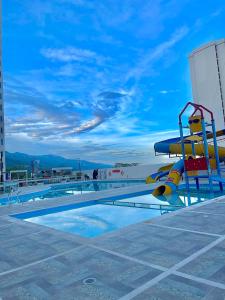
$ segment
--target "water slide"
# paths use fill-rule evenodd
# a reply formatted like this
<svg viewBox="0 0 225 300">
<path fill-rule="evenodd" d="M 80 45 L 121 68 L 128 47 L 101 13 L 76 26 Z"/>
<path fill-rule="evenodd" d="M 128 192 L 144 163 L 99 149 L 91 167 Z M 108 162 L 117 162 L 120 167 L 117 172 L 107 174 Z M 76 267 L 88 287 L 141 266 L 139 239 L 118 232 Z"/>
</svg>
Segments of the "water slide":
<svg viewBox="0 0 225 300">
<path fill-rule="evenodd" d="M 168 166 L 168 175 L 167 179 L 164 184 L 161 185 L 154 190 L 153 195 L 157 196 L 162 195 L 168 195 L 172 193 L 176 190 L 181 178 L 182 174 L 184 171 L 184 163 L 182 159 L 172 165 Z M 159 142 L 154 145 L 155 152 L 167 154 L 182 154 L 182 150 L 181 141 L 180 137 L 176 138 L 169 139 Z M 204 148 L 202 142 L 201 144 L 202 138 L 202 133 L 197 133 L 199 134 L 186 136 L 184 138 L 185 142 L 184 146 L 186 155 L 190 155 L 193 153 L 192 148 L 192 143 L 190 142 L 195 142 L 194 147 L 196 155 L 204 156 Z M 225 147 L 218 147 L 218 151 L 219 157 L 220 162 L 225 161 Z M 149 177 L 152 177 L 153 180 L 156 179 L 154 182 L 161 177 L 162 173 L 160 170 L 159 172 L 156 173 L 148 177 L 146 181 L 147 183 L 150 182 Z M 210 158 L 215 158 L 214 146 L 208 144 L 208 150 Z M 217 137 L 225 135 L 225 129 L 216 132 Z M 207 139 L 212 139 L 212 134 L 207 132 Z M 157 174 L 158 173 L 158 178 L 156 174 Z"/>
<path fill-rule="evenodd" d="M 164 166 L 160 168 L 159 168 L 157 172 L 152 174 L 146 178 L 146 183 L 148 184 L 157 182 L 159 180 L 164 177 L 168 175 L 171 168 L 174 164 L 169 164 Z"/>
</svg>

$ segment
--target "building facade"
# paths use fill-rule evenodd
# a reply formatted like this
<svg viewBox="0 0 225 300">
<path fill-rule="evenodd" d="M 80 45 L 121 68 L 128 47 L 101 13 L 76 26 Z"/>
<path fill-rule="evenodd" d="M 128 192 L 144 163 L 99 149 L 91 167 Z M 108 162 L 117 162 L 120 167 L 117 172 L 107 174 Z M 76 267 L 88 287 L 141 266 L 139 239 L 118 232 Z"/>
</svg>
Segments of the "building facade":
<svg viewBox="0 0 225 300">
<path fill-rule="evenodd" d="M 4 110 L 3 91 L 3 81 L 2 62 L 2 1 L 0 0 L 0 178 L 1 182 L 3 182 L 5 177 L 5 137 L 4 118 Z"/>
<path fill-rule="evenodd" d="M 201 104 L 213 111 L 217 129 L 225 129 L 225 39 L 222 40 L 216 41 L 207 44 L 195 50 L 190 54 L 189 58 L 191 74 L 192 88 L 194 103 Z"/>
</svg>

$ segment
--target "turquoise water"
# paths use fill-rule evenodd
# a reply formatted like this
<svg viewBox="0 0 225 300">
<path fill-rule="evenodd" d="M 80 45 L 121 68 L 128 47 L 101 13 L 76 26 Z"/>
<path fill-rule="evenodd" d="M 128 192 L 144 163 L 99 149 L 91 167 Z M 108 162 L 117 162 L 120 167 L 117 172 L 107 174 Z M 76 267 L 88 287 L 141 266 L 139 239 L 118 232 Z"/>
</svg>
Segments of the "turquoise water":
<svg viewBox="0 0 225 300">
<path fill-rule="evenodd" d="M 33 218 L 25 219 L 30 222 L 47 226 L 56 229 L 63 231 L 80 235 L 84 237 L 95 237 L 111 231 L 113 231 L 131 224 L 137 223 L 142 221 L 147 220 L 160 215 L 161 214 L 159 210 L 144 209 L 136 208 L 109 206 L 99 204 L 81 208 L 79 208 L 63 212 L 55 213 Z"/>
<path fill-rule="evenodd" d="M 96 182 L 80 183 L 65 185 L 61 185 L 53 187 L 51 190 L 38 197 L 33 197 L 33 200 L 42 200 L 51 198 L 60 197 L 66 196 L 83 194 L 98 191 L 107 190 L 124 187 L 133 185 L 142 184 L 145 182 L 141 181 L 137 181 L 133 182 L 127 181 L 123 181 L 125 182 Z"/>
<path fill-rule="evenodd" d="M 119 181 L 109 181 L 103 182 L 93 181 L 89 182 L 72 184 L 62 185 L 58 185 L 52 188 L 52 190 L 45 194 L 44 197 L 47 198 L 57 197 L 80 194 L 81 192 L 85 193 L 97 191 L 107 190 L 137 185 L 142 184 L 146 183 L 145 182 L 144 180 L 123 180 Z"/>
<path fill-rule="evenodd" d="M 19 196 L 11 197 L 10 203 L 17 203 L 42 200 L 65 196 L 76 195 L 83 193 L 88 193 L 96 191 L 107 190 L 130 186 L 142 184 L 146 182 L 143 180 L 122 180 L 120 181 L 109 181 L 103 182 L 93 181 L 80 183 L 62 184 L 53 186 L 50 190 L 42 192 L 35 193 L 28 195 Z M 8 197 L 0 199 L 0 206 L 8 204 L 9 200 Z"/>
<path fill-rule="evenodd" d="M 24 220 L 43 225 L 63 231 L 80 235 L 84 237 L 95 237 L 124 227 L 133 224 L 151 219 L 162 214 L 167 213 L 172 210 L 180 209 L 186 206 L 188 206 L 222 195 L 218 191 L 211 195 L 207 192 L 199 193 L 201 192 L 193 191 L 187 198 L 185 191 L 181 191 L 168 197 L 155 197 L 150 194 L 106 202 L 109 204 L 97 204 L 64 211 L 51 213 L 31 218 L 28 217 Z M 153 209 L 149 209 L 130 207 L 126 207 L 131 203 L 140 204 L 147 207 L 150 203 Z M 108 205 L 113 203 L 115 205 Z"/>
</svg>

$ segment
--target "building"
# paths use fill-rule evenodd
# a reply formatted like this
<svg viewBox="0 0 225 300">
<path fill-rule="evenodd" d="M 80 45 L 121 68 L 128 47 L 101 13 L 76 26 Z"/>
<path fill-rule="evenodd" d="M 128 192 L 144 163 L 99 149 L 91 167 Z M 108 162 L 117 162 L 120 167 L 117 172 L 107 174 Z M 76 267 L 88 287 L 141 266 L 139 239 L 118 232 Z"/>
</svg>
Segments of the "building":
<svg viewBox="0 0 225 300">
<path fill-rule="evenodd" d="M 225 39 L 217 41 L 215 41 L 207 44 L 193 51 L 189 56 L 191 75 L 193 98 L 195 103 L 204 105 L 208 108 L 213 111 L 216 124 L 216 129 L 225 129 Z"/>
<path fill-rule="evenodd" d="M 110 168 L 98 169 L 98 179 L 101 180 L 115 180 L 120 179 L 118 180 L 125 179 L 141 179 L 145 180 L 150 174 L 157 172 L 158 169 L 164 165 L 163 162 L 162 164 L 142 165 L 133 166 L 127 167 L 118 167 Z M 93 170 L 83 170 L 82 173 L 89 177 L 91 179 L 93 179 Z"/>
<path fill-rule="evenodd" d="M 73 168 L 71 167 L 60 167 L 56 168 L 52 168 L 51 170 L 52 176 L 71 176 L 73 171 Z"/>
<path fill-rule="evenodd" d="M 2 64 L 2 1 L 0 1 L 0 178 L 1 182 L 3 182 L 5 177 L 5 139 L 4 120 L 4 112 L 3 93 L 3 83 Z"/>
</svg>

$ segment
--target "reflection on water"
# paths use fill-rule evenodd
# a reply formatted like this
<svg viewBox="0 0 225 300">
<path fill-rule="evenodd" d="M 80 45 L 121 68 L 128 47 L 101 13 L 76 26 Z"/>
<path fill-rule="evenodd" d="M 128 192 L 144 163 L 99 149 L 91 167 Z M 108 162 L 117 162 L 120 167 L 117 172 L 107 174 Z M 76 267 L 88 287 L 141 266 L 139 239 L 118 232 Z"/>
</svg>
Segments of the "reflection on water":
<svg viewBox="0 0 225 300">
<path fill-rule="evenodd" d="M 163 206 L 167 205 L 174 208 L 175 209 L 181 208 L 205 201 L 205 200 L 215 198 L 225 194 L 216 189 L 213 193 L 208 192 L 210 191 L 206 191 L 200 192 L 201 191 L 191 190 L 189 194 L 184 190 L 178 190 L 178 192 L 176 192 L 170 195 L 164 196 L 166 195 L 154 196 L 151 194 L 120 200 L 118 201 L 123 202 L 129 202 L 138 203 L 159 205 Z"/>
<path fill-rule="evenodd" d="M 86 182 L 81 184 L 77 184 L 61 185 L 53 187 L 53 189 L 49 192 L 43 195 L 44 198 L 62 197 L 63 196 L 70 194 L 74 195 L 82 193 L 87 193 L 96 191 L 107 190 L 129 186 L 139 185 L 144 183 L 144 181 L 139 180 L 131 180 L 129 181 L 108 182 L 100 182 L 96 181 L 90 182 Z"/>
<path fill-rule="evenodd" d="M 184 202 L 182 200 L 178 194 L 179 193 L 173 193 L 173 194 L 165 196 L 166 195 L 156 196 L 155 196 L 157 199 L 163 202 L 167 202 L 169 204 L 167 205 L 176 206 L 181 206 L 181 207 L 185 206 Z"/>
<path fill-rule="evenodd" d="M 111 182 L 113 181 L 101 182 L 95 181 L 79 183 L 60 184 L 52 187 L 49 191 L 38 192 L 38 194 L 29 195 L 25 195 L 18 197 L 13 197 L 14 195 L 10 196 L 10 202 L 11 204 L 23 202 L 27 202 L 38 201 L 51 198 L 83 194 L 92 192 L 97 191 L 106 190 L 124 187 L 128 186 L 132 186 L 142 184 L 145 182 L 141 180 L 124 180 L 122 181 L 117 181 Z M 0 199 L 0 206 L 3 205 L 9 204 L 9 200 L 7 196 L 7 198 Z"/>
<path fill-rule="evenodd" d="M 178 192 L 168 196 L 160 196 L 156 197 L 150 194 L 118 200 L 105 201 L 100 204 L 88 206 L 62 212 L 49 214 L 27 219 L 30 222 L 44 225 L 53 228 L 87 237 L 95 237 L 120 228 L 143 221 L 145 221 L 169 212 L 175 210 L 207 200 L 218 196 L 222 194 L 216 191 L 212 194 L 207 192 L 201 193 L 193 190 L 190 194 L 187 194 L 185 190 L 179 190 Z M 96 185 L 92 184 L 93 188 L 99 189 L 99 186 L 96 182 Z M 72 188 L 69 192 L 74 193 Z"/>
<path fill-rule="evenodd" d="M 63 231 L 72 233 L 80 235 L 86 237 L 94 237 L 123 227 L 132 224 L 147 220 L 160 215 L 160 212 L 157 210 L 143 209 L 137 208 L 135 209 L 127 207 L 118 207 L 114 206 L 110 207 L 103 205 L 99 204 L 86 207 L 71 210 L 32 218 L 25 220 L 30 222 L 43 225 Z"/>
<path fill-rule="evenodd" d="M 93 182 L 93 186 L 95 191 L 99 191 L 100 189 L 99 184 L 95 182 Z"/>
</svg>

